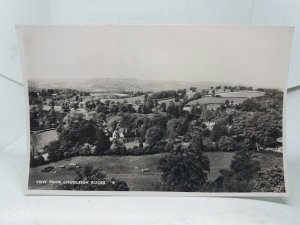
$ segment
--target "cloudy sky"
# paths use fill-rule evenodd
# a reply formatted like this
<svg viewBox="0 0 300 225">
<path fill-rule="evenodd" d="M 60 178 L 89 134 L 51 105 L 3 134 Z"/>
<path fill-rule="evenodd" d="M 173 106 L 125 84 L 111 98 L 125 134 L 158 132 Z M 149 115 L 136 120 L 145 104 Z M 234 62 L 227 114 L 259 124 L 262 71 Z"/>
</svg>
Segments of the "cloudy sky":
<svg viewBox="0 0 300 225">
<path fill-rule="evenodd" d="M 134 78 L 150 80 L 171 80 L 232 82 L 263 86 L 282 87 L 287 77 L 293 28 L 267 27 L 213 26 L 120 26 L 74 26 L 18 26 L 17 30 L 22 47 L 23 69 L 29 79 L 85 79 L 101 77 L 122 78 Z"/>
</svg>

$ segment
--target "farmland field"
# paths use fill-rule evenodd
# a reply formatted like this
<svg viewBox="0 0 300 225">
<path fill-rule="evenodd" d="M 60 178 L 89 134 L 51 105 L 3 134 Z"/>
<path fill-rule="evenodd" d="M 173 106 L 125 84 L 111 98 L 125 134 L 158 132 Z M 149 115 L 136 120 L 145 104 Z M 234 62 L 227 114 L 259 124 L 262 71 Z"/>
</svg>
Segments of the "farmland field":
<svg viewBox="0 0 300 225">
<path fill-rule="evenodd" d="M 108 98 L 107 99 L 103 98 L 101 99 L 103 102 L 107 100 L 115 102 L 119 102 L 122 103 L 126 100 L 128 103 L 133 104 L 137 101 L 139 101 L 143 102 L 144 100 L 144 95 L 142 95 L 140 96 L 133 97 L 123 98 L 118 99 Z"/>
<path fill-rule="evenodd" d="M 232 92 L 220 93 L 218 94 L 222 97 L 243 97 L 247 98 L 256 97 L 264 96 L 265 94 L 265 92 L 253 91 L 240 91 L 236 92 Z"/>
<path fill-rule="evenodd" d="M 175 105 L 179 105 L 179 102 L 175 102 L 175 98 L 167 98 L 169 99 L 164 99 L 158 100 L 159 105 L 160 104 L 164 102 L 165 104 L 166 102 L 167 107 L 171 101 L 173 101 Z"/>
<path fill-rule="evenodd" d="M 39 146 L 42 147 L 46 145 L 50 142 L 58 139 L 57 133 L 55 129 L 52 130 L 39 132 L 34 132 L 34 135 L 38 137 L 39 141 Z"/>
<path fill-rule="evenodd" d="M 266 94 L 264 92 L 252 91 L 238 91 L 240 92 L 235 92 L 217 93 L 222 97 L 217 97 L 207 96 L 190 102 L 186 105 L 194 105 L 198 103 L 201 104 L 224 104 L 227 99 L 230 103 L 232 101 L 235 103 L 240 104 L 242 103 L 248 98 L 263 96 Z"/>
<path fill-rule="evenodd" d="M 189 105 L 196 105 L 197 103 L 202 104 L 224 104 L 227 99 L 229 102 L 234 101 L 232 102 L 240 104 L 244 102 L 247 98 L 239 97 L 213 97 L 207 96 L 209 97 L 206 97 L 191 101 L 186 104 Z"/>
</svg>

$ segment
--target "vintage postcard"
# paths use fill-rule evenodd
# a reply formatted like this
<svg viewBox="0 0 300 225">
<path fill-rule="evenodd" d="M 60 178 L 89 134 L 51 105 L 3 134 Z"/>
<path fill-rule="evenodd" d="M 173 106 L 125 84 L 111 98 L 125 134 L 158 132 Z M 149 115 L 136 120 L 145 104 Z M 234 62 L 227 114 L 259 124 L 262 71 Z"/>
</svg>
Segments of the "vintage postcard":
<svg viewBox="0 0 300 225">
<path fill-rule="evenodd" d="M 293 31 L 291 27 L 220 26 L 176 25 L 121 26 L 113 25 L 62 25 L 58 26 L 21 25 L 17 27 L 24 79 L 27 111 L 28 139 L 28 182 L 25 194 L 56 195 L 136 195 L 187 196 L 280 196 L 287 194 L 287 183 L 285 133 L 285 96 Z"/>
</svg>

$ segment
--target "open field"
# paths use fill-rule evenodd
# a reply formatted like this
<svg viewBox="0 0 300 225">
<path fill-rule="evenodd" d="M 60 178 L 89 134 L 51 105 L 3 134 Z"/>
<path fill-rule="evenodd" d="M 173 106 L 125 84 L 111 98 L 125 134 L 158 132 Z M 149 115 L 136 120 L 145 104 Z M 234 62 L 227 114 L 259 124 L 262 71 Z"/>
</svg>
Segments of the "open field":
<svg viewBox="0 0 300 225">
<path fill-rule="evenodd" d="M 142 96 L 131 97 L 125 98 L 116 99 L 110 98 L 106 99 L 104 98 L 101 99 L 103 103 L 104 102 L 107 100 L 111 101 L 112 102 L 118 102 L 122 103 L 126 100 L 129 104 L 133 104 L 137 101 L 139 101 L 143 102 L 144 100 L 144 95 L 140 95 Z"/>
<path fill-rule="evenodd" d="M 39 132 L 35 132 L 31 135 L 37 136 L 39 141 L 39 146 L 42 147 L 46 145 L 50 142 L 58 139 L 58 137 L 57 133 L 55 129 L 52 130 Z"/>
<path fill-rule="evenodd" d="M 187 105 L 196 105 L 197 103 L 205 105 L 208 104 L 224 104 L 226 101 L 227 99 L 230 103 L 232 101 L 239 104 L 243 103 L 247 98 L 239 97 L 215 97 L 207 96 L 209 97 L 204 97 L 199 99 L 188 102 Z"/>
<path fill-rule="evenodd" d="M 53 188 L 52 184 L 36 184 L 34 181 L 38 179 L 43 180 L 73 180 L 75 177 L 75 169 L 67 166 L 71 163 L 75 163 L 83 165 L 90 163 L 96 168 L 101 168 L 108 177 L 126 181 L 131 191 L 159 191 L 161 187 L 161 173 L 157 168 L 159 160 L 168 153 L 158 153 L 160 154 L 137 156 L 82 156 L 74 157 L 68 160 L 63 160 L 45 165 L 40 166 L 30 169 L 29 189 L 51 189 Z M 210 168 L 209 181 L 213 181 L 220 175 L 219 170 L 229 168 L 232 159 L 235 153 L 233 152 L 206 152 L 207 155 L 210 161 Z M 276 166 L 283 168 L 282 155 L 278 154 L 258 152 L 260 153 L 254 153 L 254 159 L 260 162 L 261 168 L 272 168 Z M 49 166 L 54 166 L 53 170 L 49 172 L 40 172 L 45 168 Z M 150 172 L 143 173 L 140 171 L 145 168 L 149 168 Z M 62 165 L 66 165 L 66 168 L 57 168 Z M 135 172 L 134 167 L 140 168 Z"/>
<path fill-rule="evenodd" d="M 259 161 L 260 163 L 261 168 L 273 168 L 276 166 L 280 168 L 283 168 L 283 159 L 282 154 L 278 153 L 268 152 L 258 152 L 253 154 L 253 159 Z"/>
<path fill-rule="evenodd" d="M 167 98 L 169 99 L 164 99 L 158 100 L 159 105 L 160 104 L 164 102 L 165 104 L 166 102 L 167 107 L 171 101 L 173 101 L 175 105 L 179 105 L 181 103 L 179 102 L 175 102 L 175 98 Z"/>
<path fill-rule="evenodd" d="M 77 163 L 82 165 L 90 163 L 97 168 L 102 168 L 104 173 L 106 173 L 109 177 L 113 177 L 120 180 L 124 180 L 129 186 L 130 190 L 143 191 L 143 190 L 154 191 L 160 190 L 161 182 L 161 172 L 157 169 L 158 161 L 167 153 L 159 153 L 161 154 L 138 156 L 85 156 L 73 157 L 70 161 L 64 160 L 46 165 L 36 167 L 31 169 L 29 185 L 30 188 L 51 189 L 53 185 L 49 184 L 39 185 L 35 184 L 36 179 L 72 180 L 75 176 L 75 171 L 67 168 L 58 168 L 58 166 L 64 165 L 72 163 Z M 234 153 L 214 152 L 208 152 L 207 155 L 209 157 L 211 165 L 211 171 L 209 175 L 209 180 L 215 180 L 219 175 L 219 169 L 228 168 Z M 44 168 L 52 165 L 55 169 L 47 173 L 40 171 Z M 149 168 L 151 172 L 143 173 L 140 171 L 144 168 Z M 134 171 L 133 167 L 139 167 L 139 171 Z M 56 171 L 56 173 L 52 172 Z"/>
<path fill-rule="evenodd" d="M 248 98 L 264 96 L 265 94 L 265 92 L 253 91 L 238 91 L 236 92 L 232 92 L 220 93 L 218 94 L 222 97 L 244 97 Z"/>
<path fill-rule="evenodd" d="M 44 179 L 51 180 L 49 179 L 60 180 L 70 180 L 74 179 L 75 175 L 75 170 L 67 168 L 56 168 L 59 166 L 68 164 L 73 163 L 77 163 L 82 165 L 90 163 L 96 168 L 102 168 L 104 173 L 106 173 L 109 177 L 113 177 L 117 179 L 124 180 L 129 186 L 130 190 L 159 190 L 161 183 L 161 173 L 157 169 L 158 161 L 162 158 L 164 154 L 154 154 L 156 155 L 138 156 L 85 156 L 73 157 L 70 161 L 64 160 L 46 165 L 36 167 L 31 169 L 30 173 L 29 188 L 49 189 L 53 189 L 51 184 L 38 185 L 34 183 L 36 179 Z M 42 169 L 49 166 L 53 166 L 55 169 L 47 173 L 41 172 Z M 144 168 L 149 168 L 151 172 L 143 173 L 140 171 Z M 134 167 L 139 167 L 139 171 L 134 171 Z M 56 171 L 56 173 L 52 172 Z"/>
<path fill-rule="evenodd" d="M 224 104 L 227 99 L 230 103 L 232 101 L 235 103 L 240 104 L 242 103 L 248 98 L 263 96 L 266 94 L 264 92 L 252 91 L 239 91 L 237 92 L 229 92 L 217 93 L 222 97 L 216 97 L 208 96 L 195 100 L 194 100 L 186 104 L 189 105 L 194 105 L 198 103 L 201 104 Z"/>
</svg>

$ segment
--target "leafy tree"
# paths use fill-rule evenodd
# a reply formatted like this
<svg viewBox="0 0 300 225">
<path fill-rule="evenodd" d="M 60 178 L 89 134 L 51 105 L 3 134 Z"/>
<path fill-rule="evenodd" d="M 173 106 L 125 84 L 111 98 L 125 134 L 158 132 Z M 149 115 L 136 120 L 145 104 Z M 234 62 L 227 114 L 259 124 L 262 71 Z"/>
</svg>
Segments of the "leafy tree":
<svg viewBox="0 0 300 225">
<path fill-rule="evenodd" d="M 195 87 L 190 87 L 190 89 L 192 92 L 196 92 L 197 88 Z"/>
<path fill-rule="evenodd" d="M 147 142 L 148 142 L 150 146 L 151 146 L 155 145 L 161 141 L 164 136 L 164 133 L 162 129 L 158 126 L 153 126 L 155 127 L 152 127 L 148 129 L 147 129 L 145 137 Z"/>
<path fill-rule="evenodd" d="M 218 142 L 218 146 L 221 151 L 227 151 L 225 152 L 236 151 L 237 149 L 237 144 L 233 138 L 226 136 L 222 136 Z"/>
<path fill-rule="evenodd" d="M 280 168 L 267 168 L 269 169 L 264 169 L 258 172 L 257 175 L 254 180 L 255 184 L 252 191 L 255 192 L 285 192 L 285 188 L 284 175 L 283 170 Z"/>
<path fill-rule="evenodd" d="M 249 150 L 255 148 L 256 143 L 263 147 L 277 147 L 277 141 L 276 139 L 282 136 L 282 115 L 278 112 L 273 110 L 269 112 L 246 112 L 241 114 L 236 118 L 235 118 L 233 122 L 231 131 L 233 135 L 237 141 L 244 141 L 247 146 Z"/>
<path fill-rule="evenodd" d="M 166 111 L 168 112 L 166 113 L 173 114 L 174 114 L 176 109 L 175 103 L 172 101 L 170 101 Z"/>
<path fill-rule="evenodd" d="M 200 118 L 204 121 L 211 121 L 215 118 L 215 114 L 213 110 L 208 109 L 204 108 L 201 113 Z"/>
<path fill-rule="evenodd" d="M 228 129 L 226 123 L 226 121 L 222 119 L 219 120 L 218 119 L 213 127 L 212 132 L 212 140 L 215 141 L 219 141 L 219 139 L 223 136 L 227 136 L 228 134 Z"/>
<path fill-rule="evenodd" d="M 146 103 L 148 99 L 148 95 L 149 94 L 145 93 L 144 98 L 144 103 Z"/>
<path fill-rule="evenodd" d="M 39 146 L 40 138 L 36 135 L 31 134 L 30 137 L 30 157 L 34 158 L 34 157 L 37 152 L 39 148 Z"/>
<path fill-rule="evenodd" d="M 166 109 L 167 107 L 165 102 L 162 102 L 159 107 L 160 108 L 162 112 L 166 112 Z"/>
<path fill-rule="evenodd" d="M 30 130 L 38 130 L 40 128 L 39 125 L 39 113 L 35 111 L 31 111 L 33 112 L 30 112 Z"/>
<path fill-rule="evenodd" d="M 151 98 L 147 98 L 149 99 L 147 100 L 144 106 L 144 113 L 151 113 L 152 108 L 154 107 L 154 103 L 152 99 Z"/>
<path fill-rule="evenodd" d="M 167 191 L 182 191 L 186 192 L 197 191 L 207 182 L 208 173 L 210 172 L 210 165 L 208 158 L 203 153 L 199 152 L 195 153 L 192 149 L 190 149 L 184 152 L 180 150 L 172 153 L 166 156 L 160 160 L 158 168 L 163 172 L 162 176 L 163 184 L 163 189 Z"/>
<path fill-rule="evenodd" d="M 191 135 L 192 137 L 192 141 L 191 145 L 194 152 L 195 151 L 197 152 L 202 150 L 203 146 L 203 133 L 198 130 L 194 130 L 196 131 L 193 131 Z"/>
<path fill-rule="evenodd" d="M 253 184 L 251 181 L 260 169 L 259 162 L 252 159 L 252 154 L 246 151 L 238 151 L 234 157 L 228 170 L 220 170 L 221 176 L 215 180 L 212 186 L 214 191 L 227 192 L 251 192 L 253 188 Z"/>
<path fill-rule="evenodd" d="M 111 143 L 111 142 L 105 133 L 102 129 L 98 129 L 96 133 L 96 136 L 94 144 L 95 144 L 96 148 L 96 150 L 97 154 L 101 155 L 102 154 L 106 151 L 110 149 Z"/>
<path fill-rule="evenodd" d="M 79 115 L 74 115 L 69 117 L 67 123 L 64 127 L 63 126 L 59 135 L 60 139 L 65 142 L 70 146 L 74 146 L 77 144 L 81 144 L 88 143 L 93 144 L 96 139 L 97 128 L 96 128 L 95 124 L 91 121 L 86 120 L 82 118 L 82 116 L 78 114 Z"/>
<path fill-rule="evenodd" d="M 180 118 L 176 119 L 172 119 L 168 121 L 167 126 L 167 132 L 169 139 L 170 142 L 174 141 L 177 136 L 182 136 L 186 134 L 188 130 L 188 125 L 189 125 L 187 120 L 183 118 Z"/>
<path fill-rule="evenodd" d="M 59 140 L 57 140 L 50 142 L 46 147 L 45 145 L 45 149 L 48 154 L 48 158 L 50 162 L 53 162 L 61 160 L 64 156 L 64 152 L 61 148 L 61 144 Z"/>
<path fill-rule="evenodd" d="M 212 91 L 212 96 L 215 97 L 215 94 L 216 92 L 214 88 Z"/>
<path fill-rule="evenodd" d="M 200 92 L 196 92 L 189 100 L 190 101 L 195 100 L 201 98 L 202 98 L 202 94 Z"/>
</svg>

